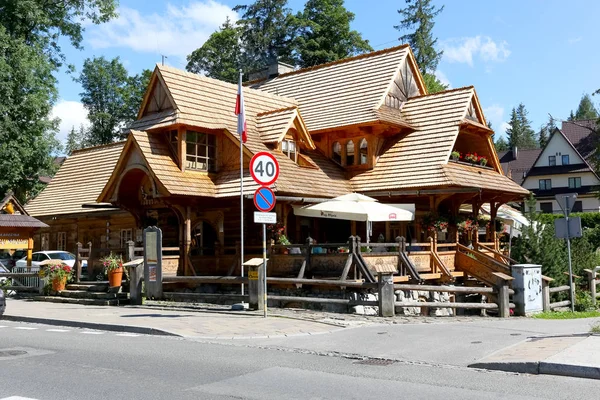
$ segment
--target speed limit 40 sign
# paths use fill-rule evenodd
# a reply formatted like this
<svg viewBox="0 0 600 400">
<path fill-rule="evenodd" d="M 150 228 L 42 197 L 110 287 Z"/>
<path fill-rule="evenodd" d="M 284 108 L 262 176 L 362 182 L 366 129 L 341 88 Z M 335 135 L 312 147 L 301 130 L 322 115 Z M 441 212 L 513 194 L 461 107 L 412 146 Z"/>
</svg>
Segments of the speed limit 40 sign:
<svg viewBox="0 0 600 400">
<path fill-rule="evenodd" d="M 278 179 L 279 173 L 279 165 L 274 156 L 267 152 L 259 152 L 254 155 L 251 160 L 249 166 L 251 175 L 255 182 L 264 186 L 268 186 L 274 183 Z"/>
</svg>

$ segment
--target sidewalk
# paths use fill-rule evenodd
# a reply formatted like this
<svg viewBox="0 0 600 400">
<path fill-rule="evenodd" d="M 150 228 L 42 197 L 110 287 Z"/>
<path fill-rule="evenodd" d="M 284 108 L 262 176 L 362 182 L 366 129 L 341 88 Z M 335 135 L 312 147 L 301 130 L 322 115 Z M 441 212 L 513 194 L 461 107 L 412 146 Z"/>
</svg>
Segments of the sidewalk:
<svg viewBox="0 0 600 400">
<path fill-rule="evenodd" d="M 529 338 L 523 342 L 497 352 L 469 366 L 469 367 L 522 373 L 558 375 L 596 379 L 600 379 L 600 335 L 579 334 Z"/>
<path fill-rule="evenodd" d="M 224 313 L 164 310 L 130 306 L 126 307 L 96 306 L 86 306 L 74 304 L 39 302 L 25 300 L 7 299 L 7 308 L 3 319 L 7 320 L 116 331 L 147 334 L 163 335 L 199 339 L 241 339 L 286 337 L 329 333 L 343 328 L 332 324 L 291 318 L 271 317 L 265 319 L 257 314 L 242 311 Z"/>
</svg>

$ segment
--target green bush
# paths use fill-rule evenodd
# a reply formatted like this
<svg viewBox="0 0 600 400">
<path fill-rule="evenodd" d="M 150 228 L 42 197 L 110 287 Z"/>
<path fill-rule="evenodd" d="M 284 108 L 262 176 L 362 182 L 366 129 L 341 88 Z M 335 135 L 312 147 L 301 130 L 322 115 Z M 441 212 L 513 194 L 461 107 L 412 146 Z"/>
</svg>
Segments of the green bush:
<svg viewBox="0 0 600 400">
<path fill-rule="evenodd" d="M 583 312 L 588 311 L 592 311 L 596 309 L 591 296 L 589 292 L 583 291 L 576 291 L 575 298 L 575 305 L 574 307 L 575 311 Z"/>
</svg>

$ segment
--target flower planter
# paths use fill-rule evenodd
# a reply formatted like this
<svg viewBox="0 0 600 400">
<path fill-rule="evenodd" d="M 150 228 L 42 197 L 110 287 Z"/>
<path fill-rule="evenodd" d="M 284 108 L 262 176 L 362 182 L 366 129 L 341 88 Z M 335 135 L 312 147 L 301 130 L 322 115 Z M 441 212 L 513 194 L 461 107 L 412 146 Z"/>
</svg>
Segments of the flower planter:
<svg viewBox="0 0 600 400">
<path fill-rule="evenodd" d="M 123 271 L 123 267 L 119 267 L 108 272 L 109 287 L 120 287 L 122 284 Z"/>
<path fill-rule="evenodd" d="M 68 277 L 64 277 L 62 278 L 56 278 L 52 280 L 52 290 L 55 291 L 64 291 L 66 286 L 67 278 Z"/>
</svg>

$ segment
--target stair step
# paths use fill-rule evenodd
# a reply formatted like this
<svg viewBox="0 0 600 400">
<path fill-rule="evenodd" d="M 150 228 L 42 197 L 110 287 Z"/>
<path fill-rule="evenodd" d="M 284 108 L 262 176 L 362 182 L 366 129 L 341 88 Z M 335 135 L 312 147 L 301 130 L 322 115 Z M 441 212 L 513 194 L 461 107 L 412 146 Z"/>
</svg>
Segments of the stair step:
<svg viewBox="0 0 600 400">
<path fill-rule="evenodd" d="M 36 301 L 40 301 L 58 303 L 64 303 L 86 305 L 113 306 L 119 305 L 120 301 L 117 299 L 107 300 L 109 299 L 89 299 L 71 298 L 55 296 L 38 296 L 34 298 Z"/>
<path fill-rule="evenodd" d="M 91 299 L 101 299 L 105 300 L 120 299 L 127 299 L 127 293 L 116 293 L 98 292 L 83 290 L 63 290 L 65 291 L 55 292 L 55 296 L 60 297 L 74 298 Z"/>
<path fill-rule="evenodd" d="M 81 283 L 77 283 L 79 284 L 67 284 L 66 287 L 67 290 L 82 291 L 103 292 L 107 292 L 108 290 L 108 284 L 102 283 L 91 283 L 87 284 Z"/>
</svg>

